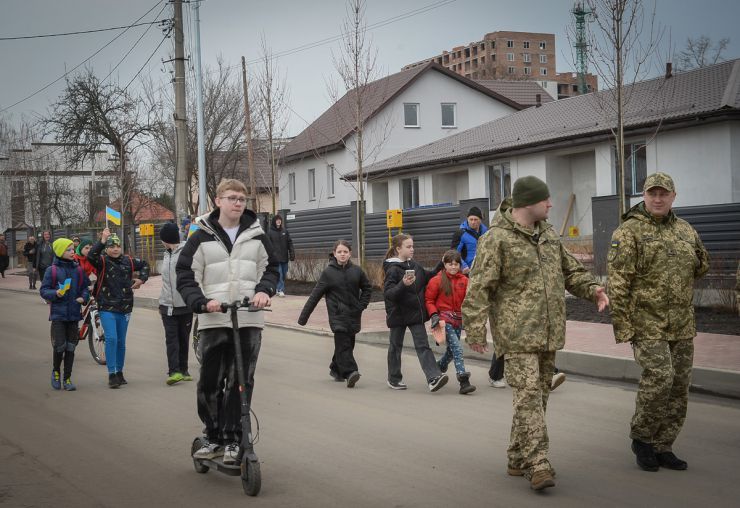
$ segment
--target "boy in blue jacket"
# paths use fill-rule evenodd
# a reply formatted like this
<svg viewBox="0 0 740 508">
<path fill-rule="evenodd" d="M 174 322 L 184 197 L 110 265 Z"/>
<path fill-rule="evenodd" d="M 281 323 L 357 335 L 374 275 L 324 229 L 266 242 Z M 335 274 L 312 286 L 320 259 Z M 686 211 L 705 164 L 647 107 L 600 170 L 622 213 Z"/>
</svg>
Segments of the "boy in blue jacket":
<svg viewBox="0 0 740 508">
<path fill-rule="evenodd" d="M 76 387 L 71 380 L 74 352 L 79 340 L 78 322 L 82 319 L 81 305 L 86 303 L 89 298 L 89 280 L 83 269 L 74 260 L 74 243 L 66 238 L 59 238 L 53 242 L 52 249 L 55 255 L 52 266 L 46 270 L 40 290 L 41 295 L 50 305 L 51 334 L 53 345 L 53 368 L 51 378 L 51 387 L 56 390 L 74 391 Z M 64 363 L 64 377 L 59 373 L 63 361 Z"/>
</svg>

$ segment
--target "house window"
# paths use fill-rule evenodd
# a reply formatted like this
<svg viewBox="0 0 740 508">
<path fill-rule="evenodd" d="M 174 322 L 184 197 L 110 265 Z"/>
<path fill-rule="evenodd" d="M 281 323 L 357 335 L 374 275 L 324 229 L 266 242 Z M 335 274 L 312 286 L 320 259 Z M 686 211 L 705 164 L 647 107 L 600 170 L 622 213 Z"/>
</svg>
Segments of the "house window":
<svg viewBox="0 0 740 508">
<path fill-rule="evenodd" d="M 95 196 L 99 198 L 103 198 L 108 199 L 109 195 L 109 181 L 95 181 Z"/>
<path fill-rule="evenodd" d="M 456 103 L 441 103 L 442 127 L 445 128 L 452 128 L 456 127 Z"/>
<path fill-rule="evenodd" d="M 316 181 L 315 176 L 315 168 L 308 169 L 308 191 L 309 201 L 312 201 L 316 199 L 316 189 L 315 185 Z"/>
<path fill-rule="evenodd" d="M 16 225 L 25 221 L 25 186 L 23 180 L 15 180 L 11 182 L 11 217 L 12 225 Z"/>
<path fill-rule="evenodd" d="M 465 56 L 465 58 L 470 58 L 471 54 L 470 52 L 470 48 L 465 48 L 464 52 Z"/>
<path fill-rule="evenodd" d="M 496 48 L 496 44 L 495 41 L 490 41 L 490 47 L 491 49 L 495 49 Z"/>
<path fill-rule="evenodd" d="M 511 185 L 510 162 L 503 162 L 487 166 L 489 179 L 489 204 L 493 209 L 497 209 L 503 199 L 507 197 L 511 196 Z"/>
<path fill-rule="evenodd" d="M 637 142 L 639 143 L 625 144 L 624 149 L 624 163 L 625 173 L 624 177 L 625 185 L 625 193 L 629 195 L 637 195 L 641 194 L 647 174 L 647 167 L 646 146 L 644 142 Z M 615 165 L 618 164 L 615 147 Z"/>
<path fill-rule="evenodd" d="M 529 49 L 530 47 L 530 41 L 524 41 L 523 44 L 523 48 L 525 49 Z"/>
<path fill-rule="evenodd" d="M 531 63 L 531 54 L 527 53 L 523 53 L 523 62 L 527 63 Z"/>
<path fill-rule="evenodd" d="M 540 74 L 544 76 L 547 75 L 547 68 L 543 67 L 541 68 L 540 69 Z"/>
<path fill-rule="evenodd" d="M 541 54 L 539 56 L 539 60 L 541 64 L 546 64 L 547 62 L 547 55 Z"/>
<path fill-rule="evenodd" d="M 525 67 L 524 70 L 524 74 L 527 75 L 531 75 L 531 67 Z"/>
<path fill-rule="evenodd" d="M 296 177 L 295 173 L 289 173 L 288 177 L 289 189 L 289 201 L 291 204 L 296 202 Z"/>
<path fill-rule="evenodd" d="M 512 40 L 507 40 L 507 48 L 514 48 L 514 41 Z"/>
<path fill-rule="evenodd" d="M 15 180 L 11 182 L 11 197 L 15 198 L 18 197 L 23 197 L 25 194 L 25 188 L 23 180 Z"/>
<path fill-rule="evenodd" d="M 514 61 L 514 53 L 507 53 L 507 61 Z"/>
<path fill-rule="evenodd" d="M 420 127 L 419 120 L 419 103 L 404 103 L 404 127 Z"/>
<path fill-rule="evenodd" d="M 333 164 L 329 164 L 326 169 L 327 171 L 327 194 L 329 198 L 335 197 L 335 179 L 334 174 L 335 172 Z"/>
<path fill-rule="evenodd" d="M 404 209 L 415 208 L 419 206 L 419 179 L 415 177 L 414 178 L 402 179 L 401 182 L 401 189 L 402 197 L 401 195 L 402 207 Z"/>
<path fill-rule="evenodd" d="M 516 71 L 515 67 L 508 67 L 508 74 L 515 74 L 515 70 Z"/>
<path fill-rule="evenodd" d="M 546 48 L 546 43 L 545 41 L 541 41 L 539 44 L 539 49 L 541 50 L 545 50 Z"/>
</svg>

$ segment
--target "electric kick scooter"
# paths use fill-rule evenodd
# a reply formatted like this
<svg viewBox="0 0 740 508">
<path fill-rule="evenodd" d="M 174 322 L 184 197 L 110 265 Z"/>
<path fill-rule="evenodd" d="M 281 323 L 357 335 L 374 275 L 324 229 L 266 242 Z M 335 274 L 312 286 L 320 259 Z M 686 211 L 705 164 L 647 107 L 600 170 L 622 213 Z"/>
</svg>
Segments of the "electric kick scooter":
<svg viewBox="0 0 740 508">
<path fill-rule="evenodd" d="M 236 465 L 223 464 L 223 457 L 208 459 L 193 458 L 194 469 L 198 473 L 204 474 L 212 468 L 229 476 L 241 476 L 243 491 L 250 496 L 255 496 L 259 493 L 261 486 L 260 464 L 252 446 L 257 441 L 252 439 L 250 415 L 250 409 L 246 391 L 246 372 L 242 369 L 243 362 L 237 314 L 240 309 L 248 312 L 271 311 L 268 309 L 251 307 L 247 296 L 243 301 L 237 301 L 230 304 L 221 303 L 221 311 L 225 313 L 230 311 L 232 324 L 235 353 L 235 359 L 239 385 L 240 407 L 240 415 L 242 434 Z M 191 456 L 204 444 L 203 437 L 196 437 L 192 444 Z M 259 433 L 259 423 L 257 419 L 257 436 Z"/>
</svg>

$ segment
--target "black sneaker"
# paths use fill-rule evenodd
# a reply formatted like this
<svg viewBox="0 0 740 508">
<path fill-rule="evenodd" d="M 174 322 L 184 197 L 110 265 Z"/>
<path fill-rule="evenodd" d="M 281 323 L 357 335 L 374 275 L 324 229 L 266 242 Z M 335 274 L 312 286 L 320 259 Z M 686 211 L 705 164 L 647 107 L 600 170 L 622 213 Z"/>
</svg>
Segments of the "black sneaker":
<svg viewBox="0 0 740 508">
<path fill-rule="evenodd" d="M 396 382 L 388 380 L 387 384 L 391 389 L 398 390 L 405 390 L 407 389 L 407 385 L 401 381 Z"/>
<path fill-rule="evenodd" d="M 116 373 L 116 374 L 118 378 L 119 382 L 120 385 L 124 385 L 128 384 L 125 378 L 124 377 L 122 372 L 121 372 Z"/>
<path fill-rule="evenodd" d="M 450 364 L 447 364 L 443 365 L 438 362 L 437 363 L 438 367 L 442 373 L 446 373 L 448 369 L 449 365 Z"/>
<path fill-rule="evenodd" d="M 114 374 L 109 374 L 109 379 L 108 384 L 109 388 L 114 388 L 116 389 L 120 387 L 120 382 L 117 374 L 113 373 Z"/>
<path fill-rule="evenodd" d="M 344 381 L 338 373 L 330 369 L 329 374 L 334 380 L 336 382 L 342 382 Z"/>
<path fill-rule="evenodd" d="M 636 462 L 641 469 L 652 472 L 658 471 L 659 467 L 659 463 L 652 445 L 638 440 L 633 440 L 631 447 L 632 450 L 636 456 Z"/>
<path fill-rule="evenodd" d="M 359 372 L 356 371 L 351 373 L 348 377 L 346 381 L 347 388 L 353 388 L 361 376 Z"/>
<path fill-rule="evenodd" d="M 430 392 L 436 392 L 446 384 L 448 380 L 448 377 L 445 373 L 440 376 L 435 377 L 430 380 L 428 385 Z"/>
<path fill-rule="evenodd" d="M 656 454 L 657 461 L 661 467 L 662 467 L 674 470 L 686 470 L 688 466 L 686 461 L 680 459 L 672 452 L 662 452 Z"/>
</svg>

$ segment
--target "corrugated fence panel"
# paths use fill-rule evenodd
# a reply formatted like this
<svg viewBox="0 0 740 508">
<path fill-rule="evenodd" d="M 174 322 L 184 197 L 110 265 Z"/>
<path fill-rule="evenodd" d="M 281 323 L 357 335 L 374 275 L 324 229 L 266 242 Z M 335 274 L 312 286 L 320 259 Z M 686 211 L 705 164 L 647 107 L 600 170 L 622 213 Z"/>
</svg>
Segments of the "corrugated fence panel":
<svg viewBox="0 0 740 508">
<path fill-rule="evenodd" d="M 674 212 L 693 226 L 699 234 L 705 246 L 710 253 L 713 269 L 727 273 L 734 274 L 740 257 L 740 203 L 721 204 L 675 208 Z"/>
<path fill-rule="evenodd" d="M 290 234 L 294 247 L 297 251 L 304 250 L 319 250 L 330 251 L 333 244 L 337 239 L 343 239 L 352 240 L 352 215 L 351 205 L 313 210 L 304 210 L 286 213 L 286 226 Z"/>
</svg>

